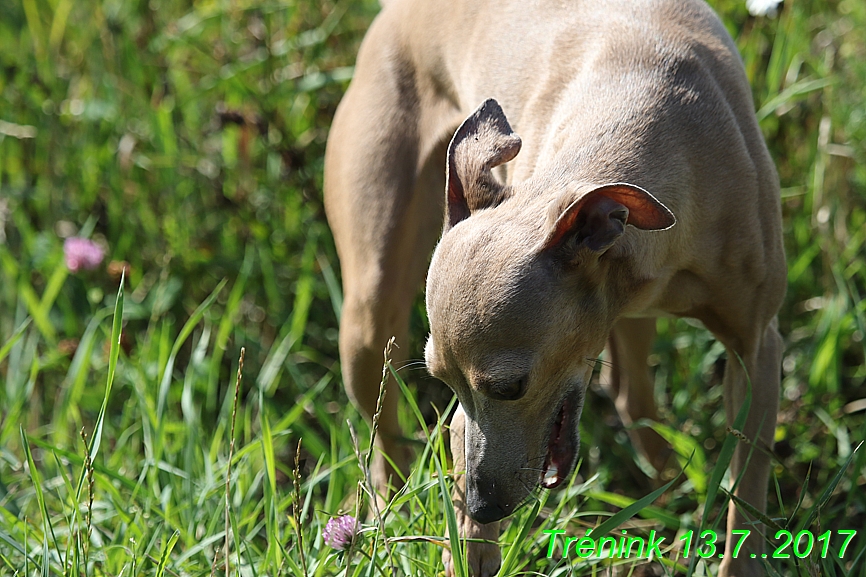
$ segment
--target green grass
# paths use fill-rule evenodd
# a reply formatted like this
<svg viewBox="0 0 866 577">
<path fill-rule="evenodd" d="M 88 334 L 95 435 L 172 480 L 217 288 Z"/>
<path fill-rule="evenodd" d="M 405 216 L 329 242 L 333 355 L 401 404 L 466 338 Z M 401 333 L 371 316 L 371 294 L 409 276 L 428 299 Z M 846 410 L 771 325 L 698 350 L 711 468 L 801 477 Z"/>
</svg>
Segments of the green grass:
<svg viewBox="0 0 866 577">
<path fill-rule="evenodd" d="M 323 215 L 320 174 L 328 123 L 351 74 L 358 43 L 377 8 L 376 2 L 116 1 L 0 0 L 0 575 L 224 575 L 227 562 L 232 575 L 430 575 L 441 571 L 441 548 L 451 546 L 450 471 L 440 424 L 419 397 L 430 384 L 421 371 L 388 371 L 388 394 L 405 393 L 401 419 L 417 436 L 417 459 L 407 485 L 377 517 L 366 520 L 355 548 L 339 553 L 323 543 L 322 530 L 330 516 L 366 510 L 370 490 L 364 469 L 373 432 L 348 402 L 342 389 L 335 343 L 341 297 L 337 259 Z M 776 530 L 832 532 L 831 553 L 843 542 L 838 530 L 859 529 L 841 561 L 831 555 L 769 560 L 768 575 L 866 577 L 866 448 L 856 449 L 866 436 L 866 226 L 866 4 L 859 0 L 788 1 L 778 18 L 751 18 L 740 0 L 713 1 L 743 53 L 760 121 L 781 177 L 790 288 L 779 319 L 785 342 L 781 411 L 767 525 Z M 668 549 L 688 532 L 721 528 L 728 499 L 725 456 L 736 439 L 725 431 L 718 375 L 724 349 L 702 328 L 687 321 L 664 319 L 652 357 L 664 425 L 659 429 L 681 453 L 682 476 L 671 470 L 654 482 L 647 479 L 610 402 L 602 393 L 589 395 L 582 428 L 581 467 L 563 492 L 539 494 L 507 522 L 501 540 L 505 574 L 601 575 L 609 560 L 547 559 L 549 530 L 665 536 L 662 574 L 715 574 L 717 560 L 679 559 Z M 63 237 L 88 236 L 108 248 L 106 263 L 96 270 L 71 274 L 63 263 Z M 409 357 L 419 358 L 426 323 L 420 303 L 413 315 Z M 242 380 L 237 378 L 240 350 L 245 351 Z"/>
</svg>

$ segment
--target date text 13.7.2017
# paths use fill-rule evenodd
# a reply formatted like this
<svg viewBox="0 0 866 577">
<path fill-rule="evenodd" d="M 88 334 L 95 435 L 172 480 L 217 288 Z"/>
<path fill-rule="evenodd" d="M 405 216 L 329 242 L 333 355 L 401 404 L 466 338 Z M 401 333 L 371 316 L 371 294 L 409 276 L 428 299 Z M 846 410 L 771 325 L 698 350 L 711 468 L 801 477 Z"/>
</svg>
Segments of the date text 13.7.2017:
<svg viewBox="0 0 866 577">
<path fill-rule="evenodd" d="M 820 547 L 820 557 L 825 558 L 830 554 L 831 540 L 833 532 L 829 530 L 816 537 L 811 531 L 803 530 L 795 534 L 785 530 L 778 530 L 775 535 L 775 540 L 780 542 L 771 554 L 763 553 L 761 558 L 791 558 L 792 554 L 798 558 L 804 558 L 810 555 L 816 546 Z M 684 542 L 683 551 L 683 557 L 688 559 L 692 552 L 692 546 L 695 545 L 695 554 L 701 558 L 720 557 L 717 552 L 716 544 L 718 536 L 714 530 L 708 530 L 702 531 L 697 540 L 693 541 L 695 531 L 689 530 L 679 539 Z M 739 555 L 743 546 L 750 534 L 751 530 L 735 530 L 731 532 L 737 541 L 731 544 L 730 555 L 735 558 Z M 842 539 L 838 552 L 838 558 L 843 558 L 846 550 L 851 541 L 856 534 L 857 530 L 837 530 L 838 539 Z M 751 558 L 757 557 L 756 553 L 750 553 Z"/>
</svg>

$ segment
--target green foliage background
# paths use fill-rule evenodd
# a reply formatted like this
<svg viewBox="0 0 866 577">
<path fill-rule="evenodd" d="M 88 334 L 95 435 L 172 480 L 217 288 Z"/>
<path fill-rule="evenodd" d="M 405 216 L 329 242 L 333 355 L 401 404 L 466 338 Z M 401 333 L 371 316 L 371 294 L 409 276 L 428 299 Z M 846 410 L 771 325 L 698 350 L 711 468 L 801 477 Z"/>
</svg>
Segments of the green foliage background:
<svg viewBox="0 0 866 577">
<path fill-rule="evenodd" d="M 246 348 L 232 486 L 233 565 L 253 575 L 302 572 L 301 550 L 316 574 L 335 574 L 346 560 L 322 544 L 321 528 L 331 513 L 352 510 L 358 474 L 345 417 L 366 437 L 367 427 L 348 404 L 340 383 L 335 340 L 341 299 L 337 259 L 323 213 L 321 182 L 323 152 L 330 120 L 349 79 L 358 45 L 378 6 L 374 1 L 0 0 L 0 574 L 210 574 L 219 550 L 233 388 L 239 349 Z M 796 526 L 814 512 L 814 530 L 866 528 L 866 450 L 852 451 L 866 435 L 866 110 L 866 4 L 860 0 L 788 0 L 777 18 L 752 18 L 740 0 L 713 1 L 743 53 L 761 124 L 781 175 L 790 283 L 780 321 L 786 342 L 774 496 L 769 514 L 782 526 Z M 706 331 L 685 321 L 663 320 L 652 360 L 666 423 L 710 464 L 641 513 L 673 536 L 699 522 L 702 484 L 725 437 L 718 374 L 724 351 Z M 608 398 L 593 394 L 583 425 L 582 467 L 573 489 L 540 510 L 547 527 L 587 523 L 651 490 Z M 402 512 L 386 516 L 388 538 L 446 534 L 435 466 L 436 428 Z M 351 567 L 384 571 L 382 548 L 394 548 L 399 572 L 420 575 L 438 571 L 438 548 L 422 540 L 389 542 L 371 525 L 365 553 Z M 858 536 L 843 560 L 778 561 L 780 574 L 866 574 L 866 540 Z M 109 258 L 98 270 L 71 275 L 63 264 L 62 239 L 71 235 L 89 236 L 107 248 Z M 550 565 L 538 523 L 515 553 L 512 568 L 558 574 L 575 565 Z M 112 363 L 109 345 L 121 263 L 128 263 L 120 357 Z M 92 451 L 95 424 L 104 442 L 84 492 L 71 486 L 87 470 L 82 426 Z M 300 517 L 293 514 L 292 467 L 298 438 L 304 439 Z M 525 510 L 502 540 L 507 543 L 528 532 L 534 516 Z M 412 357 L 419 357 L 425 321 L 420 305 L 413 321 Z M 424 389 L 432 386 L 420 371 L 401 373 Z M 300 521 L 307 544 L 298 547 L 294 526 Z"/>
</svg>

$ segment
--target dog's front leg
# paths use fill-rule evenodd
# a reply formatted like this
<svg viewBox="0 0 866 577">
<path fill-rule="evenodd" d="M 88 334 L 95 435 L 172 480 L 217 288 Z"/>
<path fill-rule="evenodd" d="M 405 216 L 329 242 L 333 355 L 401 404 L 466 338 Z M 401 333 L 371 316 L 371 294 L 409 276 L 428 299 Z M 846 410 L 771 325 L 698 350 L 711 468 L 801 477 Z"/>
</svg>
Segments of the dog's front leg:
<svg viewBox="0 0 866 577">
<path fill-rule="evenodd" d="M 462 406 L 458 406 L 450 424 L 450 444 L 452 453 L 455 482 L 454 492 L 452 496 L 460 536 L 465 539 L 481 539 L 491 541 L 491 543 L 472 541 L 465 541 L 466 557 L 470 573 L 476 577 L 491 577 L 497 573 L 501 563 L 501 553 L 497 543 L 499 535 L 499 521 L 482 525 L 469 517 L 465 502 L 465 416 Z M 451 577 L 455 575 L 451 549 L 445 549 L 443 556 L 446 576 Z"/>
<path fill-rule="evenodd" d="M 752 401 L 743 432 L 751 442 L 740 442 L 736 448 L 731 468 L 731 475 L 735 479 L 742 477 L 734 492 L 736 496 L 762 512 L 766 511 L 767 491 L 771 465 L 769 454 L 772 450 L 778 409 L 782 340 L 777 330 L 777 321 L 773 319 L 754 348 L 742 356 L 748 375 L 734 355 L 729 353 L 724 378 L 726 411 L 729 426 L 733 424 L 733 420 L 745 397 L 748 378 L 752 381 Z M 754 524 L 752 519 L 731 502 L 728 510 L 727 548 L 720 569 L 720 577 L 759 577 L 766 574 L 759 560 L 764 550 L 763 527 Z M 732 530 L 751 531 L 736 559 L 732 555 L 732 550 L 738 541 Z"/>
</svg>

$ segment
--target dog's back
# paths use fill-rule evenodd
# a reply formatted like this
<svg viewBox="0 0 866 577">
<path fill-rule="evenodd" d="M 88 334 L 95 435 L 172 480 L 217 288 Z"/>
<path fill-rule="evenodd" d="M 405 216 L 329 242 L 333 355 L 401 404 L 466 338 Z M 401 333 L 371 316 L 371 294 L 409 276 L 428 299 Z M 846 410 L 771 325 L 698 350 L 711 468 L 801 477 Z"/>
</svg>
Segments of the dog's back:
<svg viewBox="0 0 866 577">
<path fill-rule="evenodd" d="M 765 284 L 777 293 L 785 282 L 782 254 L 778 179 L 755 118 L 751 93 L 739 55 L 723 25 L 709 7 L 700 0 L 616 0 L 565 2 L 392 0 L 370 32 L 386 31 L 394 62 L 402 62 L 411 73 L 404 88 L 429 113 L 427 150 L 449 136 L 471 107 L 492 95 L 499 101 L 523 144 L 520 154 L 498 173 L 508 184 L 541 177 L 556 185 L 555 178 L 601 182 L 639 182 L 677 214 L 680 224 L 663 239 L 651 239 L 649 250 L 644 242 L 631 248 L 647 252 L 643 261 L 652 269 L 686 270 L 729 290 L 719 300 L 738 299 L 744 285 Z M 660 309 L 685 315 L 705 297 L 705 289 L 685 274 L 673 292 L 660 298 Z M 731 262 L 746 263 L 738 268 L 744 278 L 731 278 Z M 737 242 L 717 242 L 738 228 Z"/>
</svg>

